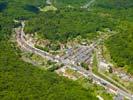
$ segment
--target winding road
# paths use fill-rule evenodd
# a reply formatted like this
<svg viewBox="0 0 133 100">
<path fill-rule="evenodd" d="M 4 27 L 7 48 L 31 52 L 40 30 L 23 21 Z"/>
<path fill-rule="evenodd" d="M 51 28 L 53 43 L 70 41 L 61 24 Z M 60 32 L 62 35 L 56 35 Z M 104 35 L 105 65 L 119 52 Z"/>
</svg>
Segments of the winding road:
<svg viewBox="0 0 133 100">
<path fill-rule="evenodd" d="M 24 22 L 21 22 L 22 26 L 18 27 L 20 28 L 15 28 L 17 42 L 18 44 L 22 49 L 27 51 L 30 52 L 34 53 L 41 56 L 41 57 L 46 58 L 49 60 L 60 63 L 63 63 L 65 65 L 71 65 L 72 68 L 75 69 L 80 72 L 86 77 L 90 77 L 94 80 L 100 83 L 102 83 L 100 84 L 107 88 L 111 87 L 111 89 L 113 88 L 116 92 L 122 95 L 128 99 L 131 100 L 133 100 L 133 96 L 129 93 L 123 90 L 122 90 L 106 80 L 97 75 L 96 76 L 93 72 L 85 70 L 85 69 L 80 66 L 75 65 L 68 61 L 67 61 L 60 57 L 56 57 L 50 54 L 49 53 L 34 47 L 34 46 L 31 45 L 27 43 L 27 41 L 25 39 L 25 34 L 23 30 L 24 30 L 25 24 Z M 95 41 L 90 47 L 92 48 L 90 49 L 94 49 L 97 43 Z M 100 41 L 99 39 L 98 42 Z"/>
</svg>

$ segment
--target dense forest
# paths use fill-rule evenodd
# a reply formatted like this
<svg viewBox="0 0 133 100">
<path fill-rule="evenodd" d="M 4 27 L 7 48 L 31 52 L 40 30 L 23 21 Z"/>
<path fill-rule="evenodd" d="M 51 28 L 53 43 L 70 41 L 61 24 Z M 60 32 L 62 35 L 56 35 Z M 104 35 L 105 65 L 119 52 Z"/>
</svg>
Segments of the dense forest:
<svg viewBox="0 0 133 100">
<path fill-rule="evenodd" d="M 51 0 L 55 6 L 59 8 L 64 7 L 80 7 L 84 5 L 89 2 L 91 1 L 89 0 Z"/>
<path fill-rule="evenodd" d="M 94 100 L 96 99 L 93 95 L 93 90 L 89 89 L 85 89 L 81 87 L 78 83 L 71 81 L 62 77 L 57 76 L 56 74 L 39 69 L 36 67 L 26 63 L 22 61 L 21 60 L 19 56 L 18 49 L 14 47 L 14 45 L 7 40 L 6 41 L 2 40 L 4 41 L 0 41 L 0 85 L 0 96 L 1 100 L 13 100 L 24 99 L 28 99 L 37 100 L 35 99 L 42 100 L 88 100 L 88 97 L 90 100 Z"/>
<path fill-rule="evenodd" d="M 90 33 L 94 33 L 94 37 L 97 36 L 97 31 L 101 31 L 105 28 L 111 28 L 109 29 L 119 32 L 114 36 L 110 37 L 105 43 L 111 55 L 112 60 L 116 62 L 119 67 L 125 67 L 129 73 L 133 73 L 133 23 L 133 4 L 132 0 L 97 0 L 93 6 L 91 11 L 87 11 L 79 7 L 89 0 L 55 0 L 53 5 L 57 6 L 58 10 L 54 12 L 50 11 L 45 13 L 40 11 L 38 7 L 43 7 L 46 5 L 45 0 L 0 0 L 0 98 L 3 100 L 29 99 L 50 100 L 95 100 L 96 98 L 94 92 L 91 88 L 87 89 L 82 88 L 78 83 L 69 80 L 63 77 L 60 77 L 53 72 L 49 72 L 39 69 L 32 65 L 24 62 L 20 58 L 20 51 L 15 44 L 10 41 L 10 38 L 13 33 L 13 28 L 17 25 L 12 21 L 15 19 L 22 19 L 29 20 L 27 23 L 27 28 L 25 29 L 28 33 L 32 33 L 37 32 L 42 35 L 42 38 L 46 38 L 52 41 L 56 40 L 65 42 L 78 36 L 82 36 L 84 38 L 90 37 Z M 62 6 L 72 5 L 77 8 L 66 8 Z"/>
<path fill-rule="evenodd" d="M 82 2 L 79 0 L 74 0 L 70 1 L 66 0 L 53 0 L 54 5 L 59 9 L 55 12 L 56 11 L 52 11 L 45 13 L 42 12 L 38 17 L 33 20 L 28 21 L 26 29 L 25 29 L 27 33 L 31 33 L 38 32 L 42 38 L 48 39 L 54 41 L 56 40 L 65 42 L 71 40 L 76 37 L 79 36 L 89 39 L 93 36 L 93 38 L 97 36 L 97 31 L 101 31 L 105 28 L 109 28 L 109 29 L 117 32 L 117 34 L 106 41 L 105 43 L 111 56 L 112 60 L 116 63 L 118 67 L 124 67 L 129 73 L 133 73 L 133 68 L 132 70 L 133 62 L 133 52 L 132 54 L 133 48 L 132 49 L 133 41 L 132 43 L 133 37 L 133 8 L 133 4 L 132 0 L 97 0 L 90 9 L 92 9 L 88 11 L 84 9 L 81 9 L 80 5 L 87 3 L 87 2 L 88 1 L 84 0 Z M 74 6 L 72 7 L 64 7 L 68 5 Z M 39 27 L 38 25 L 39 22 Z"/>
<path fill-rule="evenodd" d="M 121 33 L 118 34 L 110 38 L 106 43 L 107 46 L 110 51 L 111 57 L 113 60 L 114 61 L 116 62 L 119 67 L 124 67 L 129 73 L 133 74 L 133 66 L 132 68 L 133 64 L 133 23 L 128 22 L 124 22 L 122 26 L 122 30 Z"/>
<path fill-rule="evenodd" d="M 117 26 L 116 24 L 116 29 L 118 32 L 119 33 L 115 35 L 110 38 L 105 43 L 110 53 L 112 60 L 116 63 L 118 67 L 121 67 L 125 69 L 128 73 L 133 74 L 133 12 L 133 4 L 132 0 L 110 0 L 110 2 L 109 2 L 106 0 L 102 0 L 102 3 L 101 0 L 98 0 L 98 1 L 95 7 L 100 9 L 98 10 L 111 15 L 113 19 L 117 19 L 118 21 Z"/>
<path fill-rule="evenodd" d="M 93 35 L 97 36 L 97 31 L 99 31 L 103 29 L 104 28 L 110 28 L 111 30 L 113 29 L 115 25 L 114 20 L 110 20 L 109 18 L 97 17 L 98 16 L 96 13 L 92 13 L 85 11 L 81 9 L 76 9 L 62 8 L 56 12 L 50 11 L 52 12 L 43 13 L 39 14 L 39 16 L 28 21 L 26 29 L 25 28 L 26 33 L 32 33 L 37 32 L 43 38 L 48 39 L 54 41 L 61 41 L 66 42 L 64 41 L 70 40 L 77 37 L 77 36 L 81 36 L 83 38 L 87 38 L 91 37 L 90 34 L 93 33 Z"/>
<path fill-rule="evenodd" d="M 15 23 L 12 21 L 15 19 L 30 19 L 36 16 L 39 12 L 35 12 L 37 11 L 37 6 L 40 5 L 42 0 L 22 0 L 23 1 L 17 0 L 0 0 L 0 96 L 1 100 L 13 100 L 28 99 L 37 100 L 35 99 L 44 100 L 88 100 L 88 97 L 90 100 L 94 100 L 97 98 L 95 97 L 94 96 L 93 91 L 90 87 L 90 89 L 85 89 L 83 88 L 76 82 L 71 81 L 65 78 L 59 76 L 52 72 L 48 72 L 37 68 L 36 67 L 22 61 L 20 57 L 20 51 L 12 41 L 11 43 L 10 37 L 12 36 L 13 32 L 12 33 L 14 26 L 15 28 Z M 38 4 L 39 2 L 40 1 L 40 4 Z"/>
<path fill-rule="evenodd" d="M 110 9 L 128 9 L 133 7 L 133 3 L 132 0 L 97 0 L 96 5 L 97 6 L 103 8 L 112 10 Z"/>
</svg>

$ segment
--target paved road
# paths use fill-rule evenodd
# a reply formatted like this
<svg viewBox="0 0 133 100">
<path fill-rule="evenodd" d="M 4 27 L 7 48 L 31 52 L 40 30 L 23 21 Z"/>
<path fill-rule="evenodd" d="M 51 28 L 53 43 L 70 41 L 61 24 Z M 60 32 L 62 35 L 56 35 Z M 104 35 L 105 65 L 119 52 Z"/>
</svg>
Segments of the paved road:
<svg viewBox="0 0 133 100">
<path fill-rule="evenodd" d="M 123 85 L 122 85 L 118 82 L 114 80 L 110 77 L 105 75 L 106 74 L 101 73 L 99 67 L 100 69 L 100 62 L 104 62 L 104 63 L 108 64 L 105 60 L 105 63 L 104 60 L 101 56 L 101 55 L 97 53 L 102 51 L 99 51 L 101 50 L 95 49 L 96 53 L 97 63 L 98 68 L 98 72 L 108 79 L 115 84 L 117 84 L 117 86 L 122 87 L 122 89 L 128 92 L 131 92 L 125 88 L 127 87 L 123 87 Z"/>
<path fill-rule="evenodd" d="M 23 21 L 22 23 L 22 27 L 16 28 L 15 30 L 17 34 L 16 36 L 17 40 L 18 43 L 21 48 L 27 51 L 34 53 L 43 57 L 44 58 L 48 58 L 46 59 L 51 60 L 53 61 L 62 63 L 66 65 L 71 65 L 73 69 L 74 69 L 82 73 L 85 77 L 89 77 L 93 78 L 93 80 L 97 81 L 103 85 L 105 87 L 110 88 L 116 91 L 127 98 L 131 100 L 132 96 L 132 95 L 120 89 L 111 83 L 100 77 L 91 72 L 84 69 L 80 66 L 73 65 L 71 62 L 72 61 L 66 60 L 64 60 L 64 59 L 60 57 L 60 58 L 54 56 L 46 52 L 32 46 L 26 42 L 25 38 L 25 34 L 23 30 L 25 25 Z M 92 48 L 90 49 L 94 49 L 97 44 L 102 40 L 100 39 L 96 42 L 94 42 L 93 45 L 92 43 L 90 47 Z"/>
<path fill-rule="evenodd" d="M 92 0 L 90 1 L 86 4 L 81 7 L 83 8 L 89 8 L 95 1 L 96 0 Z"/>
<path fill-rule="evenodd" d="M 99 82 L 105 87 L 110 88 L 120 94 L 131 100 L 132 96 L 132 95 L 120 89 L 111 83 L 100 77 L 89 71 L 87 71 L 81 67 L 79 66 L 74 66 L 73 68 L 77 70 L 78 71 L 82 72 L 85 77 L 89 77 L 94 78 L 92 79 Z"/>
</svg>

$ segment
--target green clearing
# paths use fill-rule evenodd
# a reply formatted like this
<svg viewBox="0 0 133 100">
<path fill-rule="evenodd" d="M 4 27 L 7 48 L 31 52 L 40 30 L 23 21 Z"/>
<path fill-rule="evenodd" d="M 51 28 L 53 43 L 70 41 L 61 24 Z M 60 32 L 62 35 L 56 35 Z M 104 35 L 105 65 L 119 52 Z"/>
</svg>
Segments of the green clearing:
<svg viewBox="0 0 133 100">
<path fill-rule="evenodd" d="M 40 8 L 40 11 L 46 12 L 49 11 L 56 11 L 57 9 L 57 8 L 51 5 L 50 6 L 46 6 L 42 8 Z"/>
</svg>

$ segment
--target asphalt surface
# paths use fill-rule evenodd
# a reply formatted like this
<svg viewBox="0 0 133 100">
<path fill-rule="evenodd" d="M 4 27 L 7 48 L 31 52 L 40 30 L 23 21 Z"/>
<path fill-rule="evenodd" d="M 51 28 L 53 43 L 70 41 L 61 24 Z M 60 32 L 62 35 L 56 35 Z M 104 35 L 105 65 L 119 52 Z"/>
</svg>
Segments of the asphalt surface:
<svg viewBox="0 0 133 100">
<path fill-rule="evenodd" d="M 56 62 L 63 63 L 65 65 L 71 65 L 71 67 L 75 70 L 79 71 L 80 72 L 86 77 L 90 77 L 94 80 L 98 82 L 102 85 L 107 88 L 109 88 L 113 90 L 127 98 L 131 100 L 132 100 L 133 100 L 133 99 L 131 99 L 132 97 L 132 95 L 131 94 L 124 91 L 114 85 L 106 80 L 98 76 L 91 72 L 86 70 L 80 66 L 74 65 L 71 60 L 71 58 L 67 59 L 64 59 L 64 57 L 59 57 L 59 58 L 52 55 L 47 52 L 44 51 L 34 47 L 27 43 L 25 39 L 25 34 L 23 30 L 25 25 L 23 21 L 22 23 L 22 27 L 16 28 L 15 30 L 17 34 L 16 36 L 18 45 L 23 49 L 29 52 L 31 52 L 41 56 L 44 58 L 48 58 L 46 59 Z M 87 55 L 90 51 L 91 53 L 95 47 L 101 40 L 101 39 L 98 40 L 86 48 L 83 48 L 87 50 Z M 79 56 L 80 53 L 85 53 L 83 49 L 82 49 L 79 54 L 77 51 L 76 57 Z M 66 55 L 67 57 L 65 58 L 67 58 L 71 55 Z M 83 59 L 83 57 L 80 58 Z M 86 59 L 88 59 L 87 57 Z"/>
</svg>

